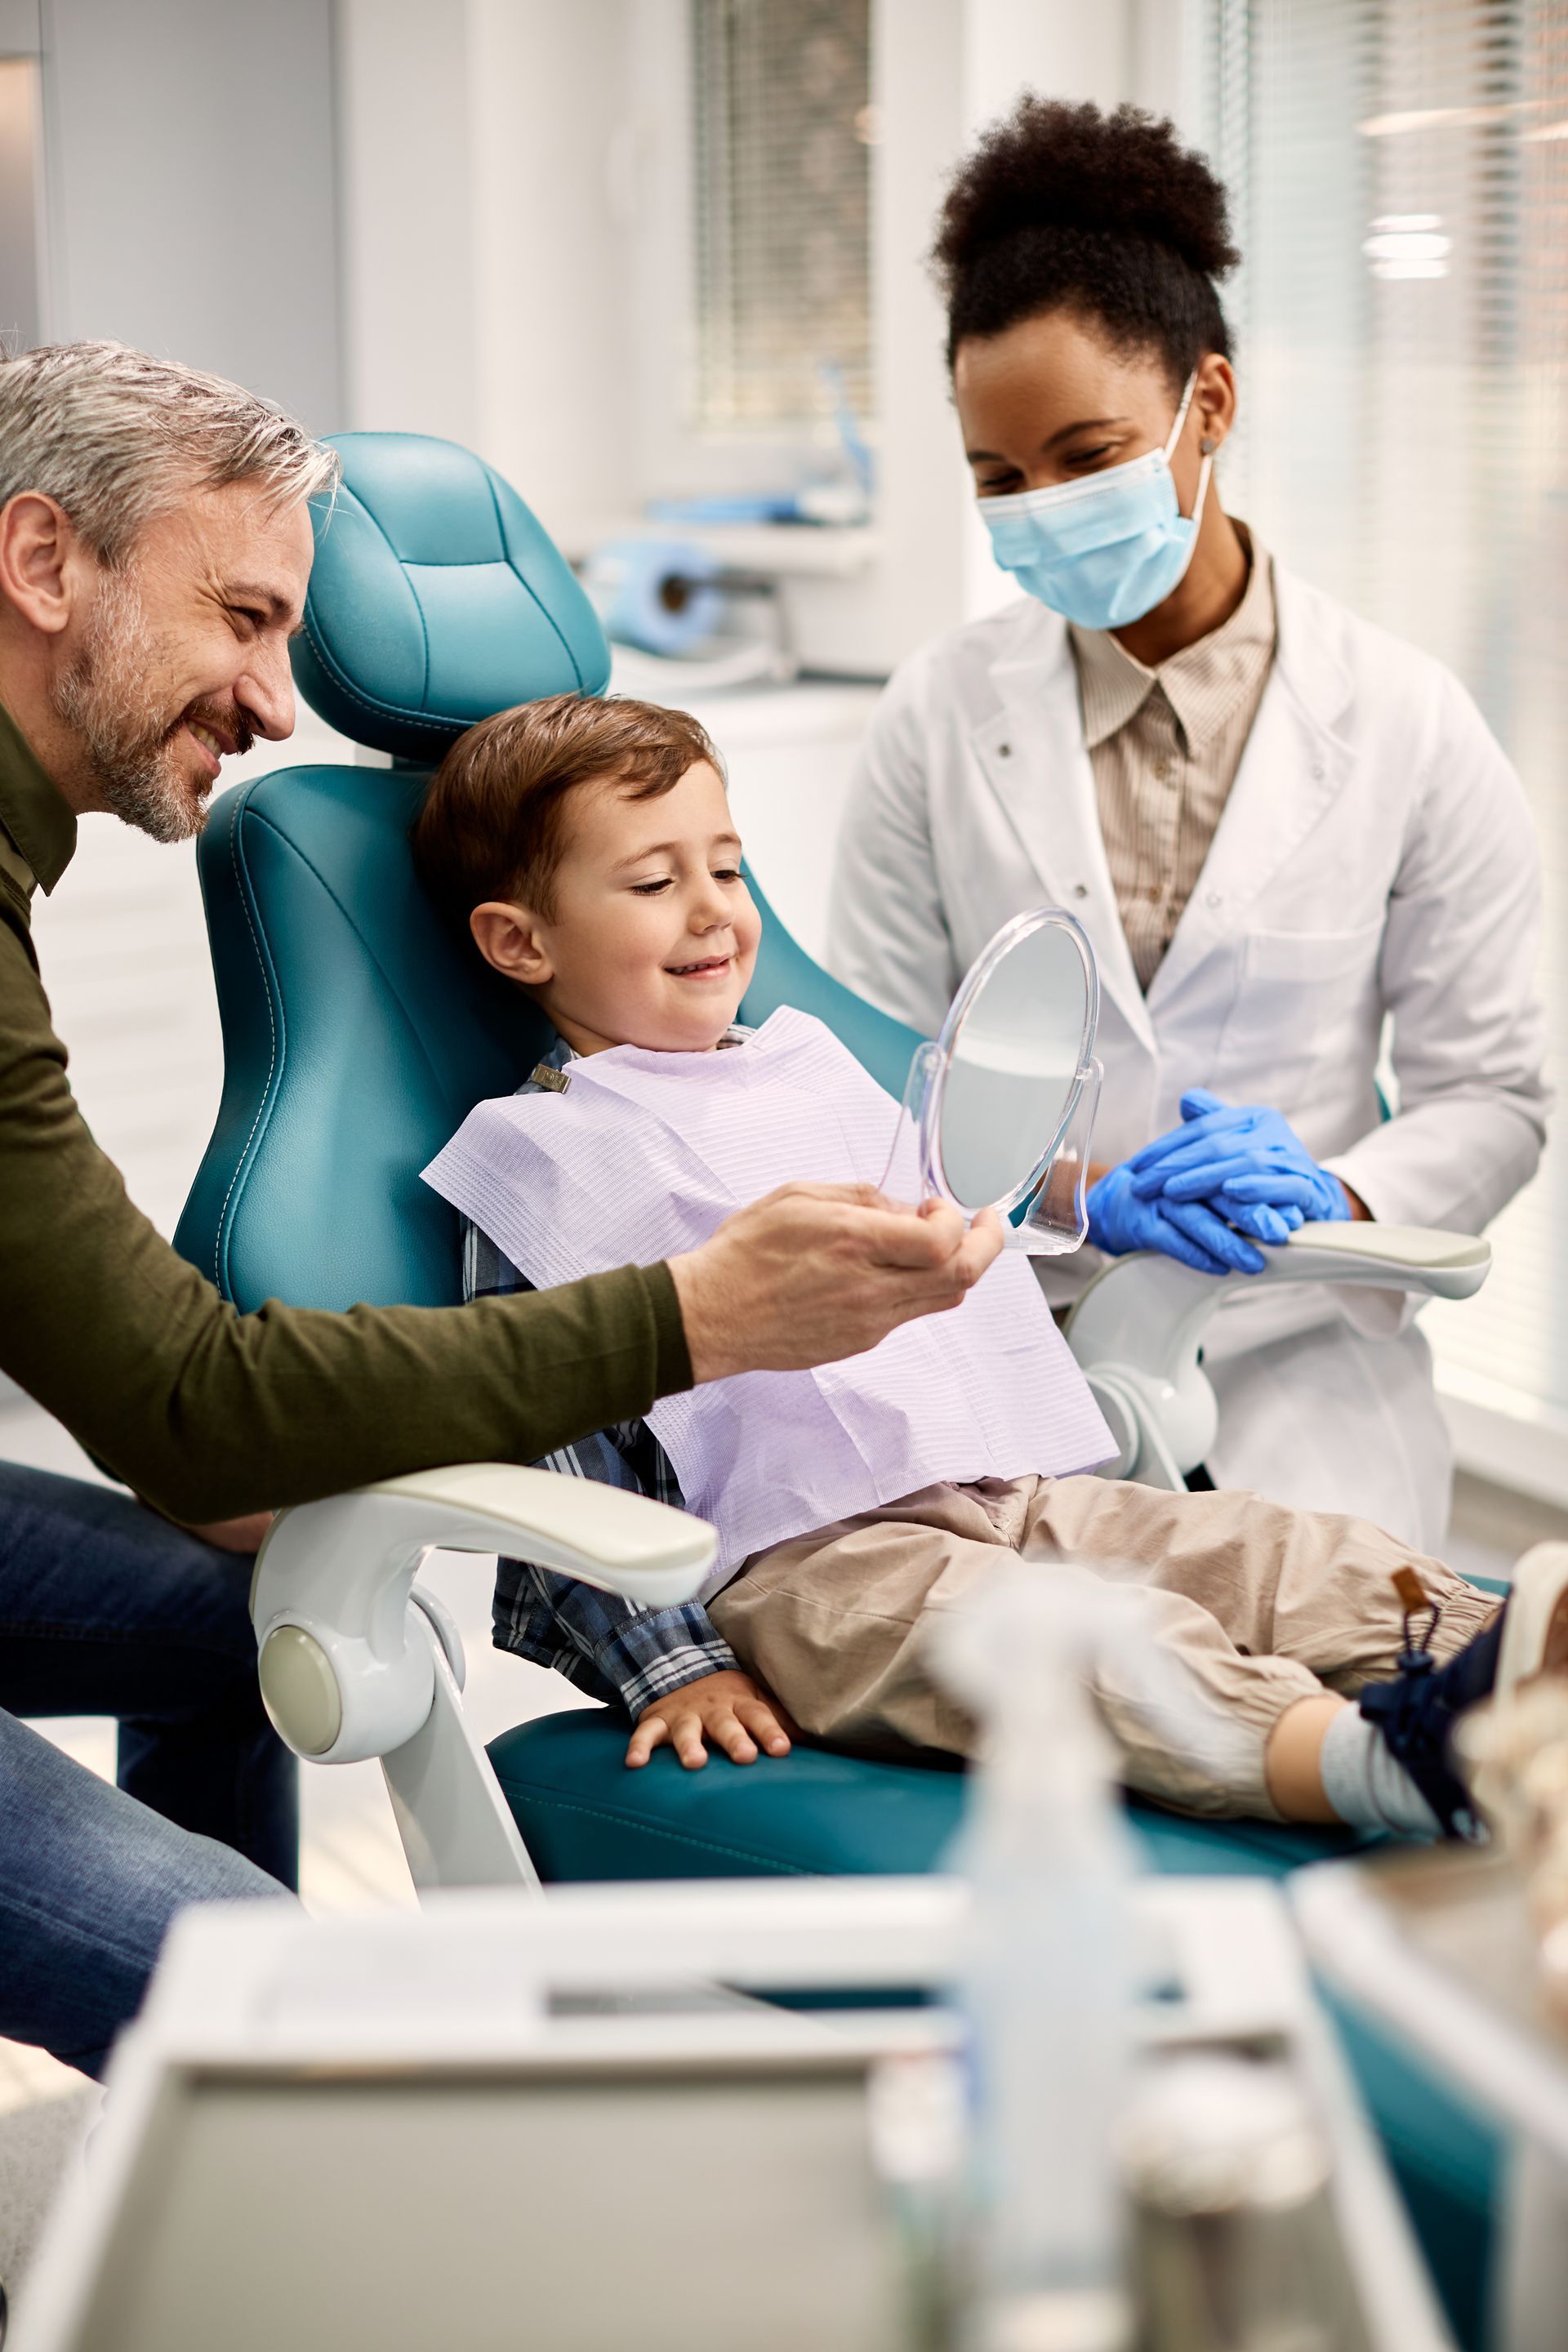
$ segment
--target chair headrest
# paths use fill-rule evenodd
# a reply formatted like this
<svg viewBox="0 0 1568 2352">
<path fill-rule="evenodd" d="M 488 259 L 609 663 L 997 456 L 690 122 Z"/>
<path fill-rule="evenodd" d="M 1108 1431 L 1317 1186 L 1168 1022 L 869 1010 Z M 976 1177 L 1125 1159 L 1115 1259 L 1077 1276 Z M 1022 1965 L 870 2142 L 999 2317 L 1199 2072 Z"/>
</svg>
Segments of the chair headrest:
<svg viewBox="0 0 1568 2352">
<path fill-rule="evenodd" d="M 294 642 L 294 674 L 300 695 L 329 724 L 358 743 L 411 761 L 436 762 L 460 731 L 499 709 L 559 692 L 600 693 L 609 676 L 609 649 L 595 610 L 553 542 L 510 486 L 477 456 L 448 441 L 412 434 L 351 433 L 331 436 L 343 464 L 342 487 L 329 512 L 324 502 L 315 514 L 316 551 L 301 634 Z"/>
</svg>

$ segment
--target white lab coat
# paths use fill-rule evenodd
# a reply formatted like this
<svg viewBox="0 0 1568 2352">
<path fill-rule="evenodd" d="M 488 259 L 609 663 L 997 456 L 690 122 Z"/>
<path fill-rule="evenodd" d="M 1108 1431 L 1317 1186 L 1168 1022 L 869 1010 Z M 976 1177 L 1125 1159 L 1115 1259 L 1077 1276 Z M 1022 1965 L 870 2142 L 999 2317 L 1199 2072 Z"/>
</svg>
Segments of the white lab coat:
<svg viewBox="0 0 1568 2352">
<path fill-rule="evenodd" d="M 962 974 L 1004 919 L 1048 900 L 1076 914 L 1094 944 L 1103 990 L 1098 1049 L 1106 1071 L 1093 1157 L 1112 1163 L 1178 1121 L 1181 1092 L 1203 1085 L 1230 1102 L 1273 1104 L 1381 1221 L 1479 1232 L 1535 1170 L 1543 1136 L 1542 1018 L 1534 983 L 1541 891 L 1534 832 L 1517 778 L 1464 689 L 1442 666 L 1276 566 L 1279 654 L 1205 865 L 1145 1000 L 1137 981 L 1109 872 L 1066 625 L 1027 599 L 925 646 L 896 671 L 874 716 L 846 811 L 833 890 L 828 961 L 848 985 L 926 1034 L 934 1034 Z M 1425 1341 L 1398 1297 L 1315 1288 L 1244 1297 L 1221 1308 L 1205 1347 L 1222 1415 L 1209 1465 L 1215 1478 L 1309 1507 L 1363 1513 L 1428 1550 L 1446 1529 L 1451 1464 Z M 1374 1075 L 1388 1015 L 1399 1113 L 1382 1124 Z M 1089 1249 L 1053 1269 L 1052 1297 L 1068 1297 L 1102 1261 Z"/>
</svg>

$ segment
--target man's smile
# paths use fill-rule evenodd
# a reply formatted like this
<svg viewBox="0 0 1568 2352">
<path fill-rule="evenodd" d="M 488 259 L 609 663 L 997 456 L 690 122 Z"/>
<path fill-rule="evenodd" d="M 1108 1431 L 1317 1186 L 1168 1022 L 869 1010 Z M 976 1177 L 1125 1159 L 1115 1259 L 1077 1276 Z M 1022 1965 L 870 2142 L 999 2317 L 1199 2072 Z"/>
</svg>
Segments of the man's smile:
<svg viewBox="0 0 1568 2352">
<path fill-rule="evenodd" d="M 204 755 L 214 779 L 219 772 L 221 761 L 226 749 L 214 732 L 198 722 L 187 719 L 184 723 L 185 731 Z"/>
<path fill-rule="evenodd" d="M 207 715 L 199 717 L 188 709 L 175 731 L 184 731 L 196 746 L 209 770 L 209 781 L 217 779 L 222 760 L 249 748 L 248 730 L 237 731 Z"/>
</svg>

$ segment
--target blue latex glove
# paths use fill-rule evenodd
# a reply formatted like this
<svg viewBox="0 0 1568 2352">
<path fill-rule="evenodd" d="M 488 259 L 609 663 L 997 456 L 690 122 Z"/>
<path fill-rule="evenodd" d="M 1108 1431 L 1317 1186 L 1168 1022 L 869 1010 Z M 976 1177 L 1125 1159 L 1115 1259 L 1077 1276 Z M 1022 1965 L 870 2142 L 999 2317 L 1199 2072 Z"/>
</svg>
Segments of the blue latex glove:
<svg viewBox="0 0 1568 2352">
<path fill-rule="evenodd" d="M 1306 1221 L 1302 1212 L 1292 1205 L 1276 1209 L 1267 1203 L 1239 1204 L 1226 1196 L 1219 1196 L 1226 1222 L 1260 1242 L 1277 1244 L 1283 1242 Z"/>
<path fill-rule="evenodd" d="M 1258 1273 L 1267 1264 L 1258 1248 L 1203 1202 L 1185 1203 L 1137 1196 L 1132 1161 L 1112 1168 L 1091 1187 L 1087 1197 L 1088 1240 L 1111 1255 L 1150 1250 L 1167 1255 L 1201 1272 L 1215 1276 Z"/>
<path fill-rule="evenodd" d="M 1262 1239 L 1285 1239 L 1258 1223 L 1259 1213 L 1271 1212 L 1292 1230 L 1302 1222 L 1348 1221 L 1352 1211 L 1340 1180 L 1317 1164 L 1282 1115 L 1266 1107 L 1228 1107 L 1205 1089 L 1192 1089 L 1181 1097 L 1183 1126 L 1155 1139 L 1128 1160 L 1135 1197 L 1149 1202 L 1158 1199 L 1168 1213 L 1178 1205 L 1202 1202 L 1234 1224 L 1244 1223 Z"/>
</svg>

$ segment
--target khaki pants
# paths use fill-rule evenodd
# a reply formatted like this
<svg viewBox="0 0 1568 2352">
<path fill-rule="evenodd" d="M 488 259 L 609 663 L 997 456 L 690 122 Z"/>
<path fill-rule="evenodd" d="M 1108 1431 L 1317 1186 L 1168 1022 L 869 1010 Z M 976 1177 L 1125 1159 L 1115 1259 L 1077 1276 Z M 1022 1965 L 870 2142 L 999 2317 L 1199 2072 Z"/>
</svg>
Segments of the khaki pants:
<svg viewBox="0 0 1568 2352">
<path fill-rule="evenodd" d="M 1499 1602 L 1362 1519 L 1298 1511 L 1242 1490 L 1178 1495 L 1127 1482 L 1033 1477 L 937 1486 L 755 1555 L 710 1604 L 711 1620 L 750 1672 L 769 1687 L 810 1737 L 883 1755 L 921 1748 L 971 1753 L 974 1726 L 929 1672 L 924 1638 L 929 1615 L 958 1604 L 1007 1550 L 1055 1575 L 1107 1580 L 1133 1589 L 1143 1642 L 1108 1643 L 1090 1675 L 1091 1694 L 1120 1750 L 1126 1785 L 1185 1812 L 1279 1818 L 1265 1786 L 1264 1754 L 1272 1726 L 1293 1703 L 1329 1689 L 1349 1696 L 1366 1681 L 1392 1675 L 1402 1637 L 1402 1612 L 1391 1571 L 1411 1562 L 1443 1614 L 1431 1647 L 1441 1660 L 1459 1649 L 1492 1619 Z M 1146 1646 L 1163 1654 L 1151 1675 Z"/>
</svg>

